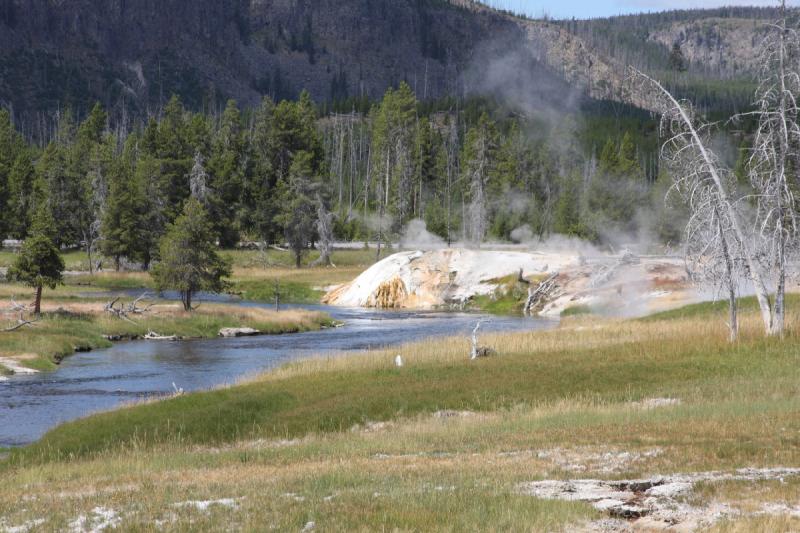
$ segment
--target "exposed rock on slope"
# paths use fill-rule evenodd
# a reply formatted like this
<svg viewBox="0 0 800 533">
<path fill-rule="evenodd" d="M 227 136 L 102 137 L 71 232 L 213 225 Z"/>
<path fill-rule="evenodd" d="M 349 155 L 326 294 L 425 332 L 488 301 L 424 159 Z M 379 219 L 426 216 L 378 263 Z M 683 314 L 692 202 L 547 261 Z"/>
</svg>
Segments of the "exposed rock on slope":
<svg viewBox="0 0 800 533">
<path fill-rule="evenodd" d="M 539 282 L 546 279 L 555 281 L 533 310 L 544 316 L 557 316 L 570 307 L 585 306 L 597 311 L 618 316 L 632 316 L 682 305 L 697 300 L 697 296 L 690 287 L 681 260 L 666 258 L 631 259 L 627 256 L 620 257 L 600 256 L 587 259 L 576 253 L 546 253 L 448 249 L 426 252 L 414 251 L 395 254 L 374 265 L 353 281 L 333 289 L 322 299 L 325 304 L 355 307 L 402 308 L 428 309 L 463 304 L 476 296 L 494 294 L 504 278 L 521 273 L 523 278 L 529 279 L 533 290 Z"/>
<path fill-rule="evenodd" d="M 744 19 L 720 19 L 711 18 L 690 22 L 675 22 L 652 31 L 649 38 L 669 48 L 678 43 L 685 58 L 696 65 L 702 65 L 709 70 L 731 76 L 743 73 L 754 73 L 759 67 L 760 46 L 768 31 L 768 27 L 764 22 L 758 23 Z"/>
</svg>

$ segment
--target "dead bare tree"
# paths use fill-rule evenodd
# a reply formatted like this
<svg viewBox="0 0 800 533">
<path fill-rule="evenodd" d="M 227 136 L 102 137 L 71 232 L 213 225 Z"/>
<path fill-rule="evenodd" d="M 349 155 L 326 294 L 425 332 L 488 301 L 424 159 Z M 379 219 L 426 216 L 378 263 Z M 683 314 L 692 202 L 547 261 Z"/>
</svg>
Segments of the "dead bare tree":
<svg viewBox="0 0 800 533">
<path fill-rule="evenodd" d="M 762 43 L 760 83 L 756 93 L 754 115 L 759 119 L 748 167 L 750 182 L 755 192 L 757 209 L 755 217 L 757 250 L 761 265 L 775 291 L 770 324 L 770 334 L 782 336 L 785 322 L 785 290 L 789 256 L 797 254 L 798 222 L 797 207 L 790 176 L 792 169 L 796 171 L 800 149 L 800 131 L 797 98 L 800 93 L 800 40 L 797 29 L 788 27 L 785 0 L 781 4 L 781 20 L 769 25 L 770 30 Z"/>
<path fill-rule="evenodd" d="M 316 226 L 319 237 L 318 246 L 320 254 L 319 258 L 312 263 L 311 266 L 331 266 L 336 267 L 331 258 L 333 246 L 333 213 L 328 210 L 321 195 L 318 191 L 316 195 L 317 209 L 317 215 Z"/>
<path fill-rule="evenodd" d="M 191 196 L 204 204 L 205 204 L 208 198 L 208 174 L 204 166 L 204 159 L 198 149 L 195 154 L 192 168 L 189 177 L 189 181 Z"/>
<path fill-rule="evenodd" d="M 478 336 L 478 332 L 485 320 L 481 319 L 476 324 L 471 336 L 471 346 L 470 359 L 473 360 L 480 358 L 492 357 L 498 353 L 495 350 L 489 347 L 479 345 Z"/>
<path fill-rule="evenodd" d="M 642 81 L 654 100 L 659 103 L 662 111 L 661 132 L 667 138 L 662 147 L 662 156 L 671 168 L 674 185 L 689 201 L 692 222 L 687 228 L 687 241 L 700 240 L 713 236 L 717 236 L 697 250 L 690 245 L 686 247 L 691 261 L 698 268 L 708 267 L 705 275 L 716 278 L 720 272 L 724 272 L 723 284 L 730 289 L 735 286 L 738 264 L 752 283 L 767 333 L 772 334 L 772 310 L 766 283 L 753 246 L 752 235 L 748 234 L 739 200 L 733 196 L 734 186 L 733 173 L 723 165 L 714 152 L 708 148 L 708 135 L 712 125 L 697 122 L 693 108 L 689 102 L 678 100 L 656 80 L 634 69 L 634 77 Z M 731 268 L 715 269 L 719 259 Z M 736 324 L 732 323 L 730 327 L 734 338 Z M 735 309 L 731 309 L 731 317 L 735 318 Z M 730 300 L 735 307 L 735 295 Z"/>
<path fill-rule="evenodd" d="M 145 313 L 149 311 L 156 303 L 151 303 L 143 307 L 139 307 L 139 305 L 142 301 L 150 296 L 148 292 L 143 293 L 129 304 L 126 309 L 127 313 L 130 314 L 140 315 Z"/>
<path fill-rule="evenodd" d="M 459 143 L 458 136 L 457 118 L 451 117 L 446 136 L 444 138 L 446 157 L 446 167 L 447 171 L 445 191 L 446 209 L 446 224 L 447 240 L 448 248 L 452 243 L 452 189 L 458 173 L 458 147 Z"/>
<path fill-rule="evenodd" d="M 7 327 L 1 330 L 3 332 L 14 332 L 26 326 L 33 326 L 40 320 L 40 316 L 31 320 L 25 319 L 25 314 L 30 312 L 29 306 L 24 304 L 18 304 L 12 296 L 11 301 L 11 306 L 5 314 L 19 314 L 15 325 Z"/>
<path fill-rule="evenodd" d="M 104 308 L 104 311 L 118 318 L 138 325 L 135 321 L 130 318 L 130 315 L 142 315 L 149 311 L 153 306 L 154 304 L 150 304 L 145 307 L 139 307 L 140 302 L 148 296 L 148 293 L 144 293 L 127 305 L 120 303 L 119 307 L 115 307 L 120 300 L 120 296 L 107 303 Z"/>
<path fill-rule="evenodd" d="M 742 259 L 742 251 L 733 233 L 731 220 L 720 207 L 719 199 L 713 189 L 701 186 L 692 191 L 684 191 L 691 213 L 686 229 L 685 246 L 688 272 L 695 281 L 710 285 L 717 291 L 727 293 L 729 312 L 728 323 L 731 343 L 738 339 L 738 310 L 737 301 L 739 280 L 744 276 L 745 265 Z"/>
<path fill-rule="evenodd" d="M 472 146 L 468 147 L 470 156 L 465 159 L 465 178 L 469 184 L 469 192 L 470 202 L 468 208 L 468 216 L 467 223 L 469 232 L 468 237 L 472 244 L 479 248 L 486 234 L 488 225 L 487 197 L 486 188 L 489 176 L 491 162 L 490 152 L 492 148 L 492 142 L 487 124 L 481 124 L 470 134 Z"/>
</svg>

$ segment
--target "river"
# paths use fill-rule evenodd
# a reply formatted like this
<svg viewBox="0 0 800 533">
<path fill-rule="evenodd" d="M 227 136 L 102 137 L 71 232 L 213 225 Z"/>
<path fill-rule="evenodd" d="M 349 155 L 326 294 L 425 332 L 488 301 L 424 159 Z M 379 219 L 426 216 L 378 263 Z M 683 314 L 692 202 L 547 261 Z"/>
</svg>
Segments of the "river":
<svg viewBox="0 0 800 533">
<path fill-rule="evenodd" d="M 13 447 L 32 443 L 57 424 L 128 403 L 171 394 L 174 385 L 188 392 L 220 386 L 300 358 L 316 355 L 333 355 L 345 351 L 358 351 L 395 345 L 431 337 L 468 336 L 478 319 L 485 318 L 481 332 L 546 329 L 555 325 L 552 321 L 520 317 L 490 317 L 472 313 L 385 311 L 314 306 L 294 306 L 324 311 L 345 325 L 339 328 L 304 333 L 231 339 L 194 340 L 175 342 L 137 341 L 117 343 L 111 348 L 73 355 L 64 360 L 55 372 L 15 377 L 0 383 L 0 447 Z M 239 305 L 257 306 L 261 304 L 245 303 Z"/>
</svg>

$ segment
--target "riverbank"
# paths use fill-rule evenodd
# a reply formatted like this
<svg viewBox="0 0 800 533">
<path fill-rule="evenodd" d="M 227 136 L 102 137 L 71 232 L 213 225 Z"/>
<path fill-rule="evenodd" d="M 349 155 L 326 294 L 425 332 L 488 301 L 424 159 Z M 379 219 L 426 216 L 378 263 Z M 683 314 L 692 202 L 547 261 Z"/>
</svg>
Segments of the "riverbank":
<svg viewBox="0 0 800 533">
<path fill-rule="evenodd" d="M 427 341 L 395 349 L 291 364 L 236 386 L 103 413 L 59 427 L 28 448 L 13 451 L 5 468 L 6 489 L 0 497 L 0 514 L 8 527 L 44 520 L 41 527 L 59 529 L 82 517 L 92 525 L 109 517 L 122 529 L 205 530 L 237 529 L 404 530 L 569 530 L 604 527 L 623 531 L 632 525 L 589 501 L 549 499 L 531 482 L 588 479 L 606 480 L 648 478 L 691 472 L 723 472 L 681 483 L 681 496 L 633 494 L 641 504 L 648 498 L 665 498 L 683 513 L 674 523 L 706 530 L 781 531 L 798 527 L 796 496 L 800 479 L 789 470 L 777 477 L 762 469 L 736 475 L 736 469 L 800 468 L 800 400 L 797 396 L 800 341 L 793 304 L 786 340 L 764 339 L 756 316 L 745 310 L 740 343 L 728 345 L 723 310 L 703 305 L 645 320 L 617 321 L 581 317 L 566 319 L 556 331 L 482 336 L 480 342 L 497 350 L 498 356 L 470 362 L 467 338 Z M 394 365 L 399 353 L 404 366 Z"/>
<path fill-rule="evenodd" d="M 139 313 L 130 313 L 125 318 L 109 313 L 105 308 L 108 302 L 86 298 L 52 297 L 45 300 L 41 319 L 16 330 L 0 333 L 0 373 L 6 375 L 24 373 L 25 369 L 39 371 L 53 370 L 63 358 L 79 351 L 87 351 L 107 347 L 114 341 L 142 339 L 149 335 L 155 338 L 152 342 L 217 337 L 224 328 L 250 328 L 252 334 L 282 334 L 314 330 L 334 325 L 326 314 L 301 310 L 274 311 L 261 308 L 205 303 L 192 313 L 185 312 L 178 303 L 147 300 L 138 302 Z M 131 305 L 133 298 L 119 299 L 115 305 L 116 309 Z M 0 308 L 7 309 L 12 306 L 12 301 L 0 298 Z M 14 314 L 5 316 L 5 322 L 13 326 Z"/>
</svg>

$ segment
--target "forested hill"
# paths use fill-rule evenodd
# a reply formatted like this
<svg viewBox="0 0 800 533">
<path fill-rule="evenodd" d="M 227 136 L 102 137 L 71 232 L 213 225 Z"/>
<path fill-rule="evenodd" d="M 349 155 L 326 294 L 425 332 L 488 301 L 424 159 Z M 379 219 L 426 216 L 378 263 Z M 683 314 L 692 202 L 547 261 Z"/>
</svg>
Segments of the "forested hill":
<svg viewBox="0 0 800 533">
<path fill-rule="evenodd" d="M 359 96 L 380 97 L 386 89 L 406 79 L 425 98 L 458 92 L 471 56 L 487 38 L 494 43 L 521 41 L 524 35 L 512 20 L 493 14 L 477 14 L 443 0 L 69 0 L 0 0 L 0 102 L 12 105 L 17 114 L 69 105 L 81 113 L 97 99 L 109 110 L 123 104 L 143 112 L 161 107 L 174 92 L 191 108 L 233 97 L 245 105 L 257 103 L 265 93 L 274 99 L 293 98 L 306 88 L 317 101 Z"/>
<path fill-rule="evenodd" d="M 524 76 L 514 81 L 519 88 L 542 91 L 541 100 L 561 100 L 564 82 L 599 99 L 621 99 L 625 65 L 630 61 L 657 70 L 668 68 L 670 46 L 681 42 L 690 73 L 714 77 L 736 77 L 753 65 L 746 52 L 759 29 L 753 21 L 771 15 L 769 10 L 740 10 L 728 18 L 717 12 L 691 12 L 692 16 L 651 16 L 568 23 L 523 20 L 465 0 L 67 0 L 0 0 L 0 106 L 11 108 L 25 128 L 42 121 L 39 114 L 68 106 L 82 116 L 96 100 L 114 113 L 148 114 L 161 109 L 172 93 L 179 94 L 187 105 L 197 109 L 235 98 L 244 105 L 255 104 L 263 94 L 280 100 L 308 89 L 317 101 L 345 100 L 356 97 L 376 98 L 405 79 L 422 99 L 484 90 L 487 76 L 502 77 L 504 71 Z M 737 33 L 720 30 L 734 23 Z M 491 67 L 500 63 L 503 73 Z M 715 53 L 705 54 L 710 45 Z"/>
</svg>

